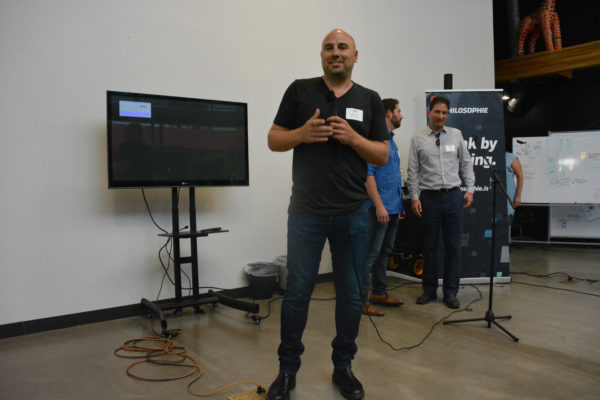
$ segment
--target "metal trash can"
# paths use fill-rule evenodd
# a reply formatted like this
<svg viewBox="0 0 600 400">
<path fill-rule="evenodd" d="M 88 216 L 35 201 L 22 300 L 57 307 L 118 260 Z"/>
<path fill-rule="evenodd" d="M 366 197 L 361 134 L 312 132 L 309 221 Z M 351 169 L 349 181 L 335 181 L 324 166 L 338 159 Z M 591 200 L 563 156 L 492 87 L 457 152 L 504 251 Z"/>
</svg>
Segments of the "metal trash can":
<svg viewBox="0 0 600 400">
<path fill-rule="evenodd" d="M 244 269 L 248 282 L 250 296 L 257 300 L 268 299 L 272 297 L 277 284 L 278 272 L 278 266 L 270 262 L 255 262 L 245 265 Z"/>
</svg>

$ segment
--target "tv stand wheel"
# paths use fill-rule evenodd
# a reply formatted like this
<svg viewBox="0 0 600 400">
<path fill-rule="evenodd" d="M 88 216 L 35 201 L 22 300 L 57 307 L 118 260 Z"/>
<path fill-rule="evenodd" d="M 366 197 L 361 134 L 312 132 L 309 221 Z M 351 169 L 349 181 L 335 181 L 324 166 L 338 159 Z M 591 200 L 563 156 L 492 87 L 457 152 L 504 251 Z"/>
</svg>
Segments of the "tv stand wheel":
<svg viewBox="0 0 600 400">
<path fill-rule="evenodd" d="M 205 314 L 205 311 L 201 308 L 197 306 L 195 308 L 194 306 L 195 314 Z"/>
</svg>

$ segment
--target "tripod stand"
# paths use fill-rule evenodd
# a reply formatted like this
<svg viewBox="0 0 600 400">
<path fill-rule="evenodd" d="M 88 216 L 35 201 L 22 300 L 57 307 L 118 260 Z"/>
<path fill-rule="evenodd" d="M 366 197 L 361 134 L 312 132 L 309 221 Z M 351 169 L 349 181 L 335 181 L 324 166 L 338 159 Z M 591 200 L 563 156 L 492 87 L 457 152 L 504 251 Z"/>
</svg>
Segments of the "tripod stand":
<svg viewBox="0 0 600 400">
<path fill-rule="evenodd" d="M 496 188 L 498 184 L 500 186 L 504 194 L 514 208 L 514 203 L 508 194 L 499 177 L 495 169 L 490 164 L 487 159 L 483 154 L 478 142 L 478 138 L 475 136 L 474 138 L 476 146 L 485 161 L 491 172 L 492 192 L 492 227 L 491 246 L 490 257 L 489 280 L 489 298 L 488 309 L 484 317 L 480 318 L 465 319 L 448 321 L 443 322 L 444 325 L 448 324 L 478 321 L 486 321 L 488 329 L 493 324 L 517 342 L 519 339 L 512 334 L 498 323 L 496 320 L 512 319 L 512 315 L 502 316 L 495 316 L 492 309 L 493 301 L 493 288 L 494 272 L 495 250 L 496 218 Z"/>
</svg>

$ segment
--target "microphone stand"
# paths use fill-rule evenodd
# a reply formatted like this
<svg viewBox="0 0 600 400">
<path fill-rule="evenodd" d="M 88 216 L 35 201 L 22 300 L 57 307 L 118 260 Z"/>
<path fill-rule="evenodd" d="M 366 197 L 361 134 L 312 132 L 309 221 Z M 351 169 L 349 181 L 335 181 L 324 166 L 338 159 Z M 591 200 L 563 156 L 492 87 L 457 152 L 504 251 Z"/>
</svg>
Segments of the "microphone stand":
<svg viewBox="0 0 600 400">
<path fill-rule="evenodd" d="M 520 340 L 512 334 L 498 323 L 496 320 L 512 319 L 512 315 L 500 316 L 495 316 L 492 309 L 493 301 L 493 288 L 494 272 L 495 250 L 496 216 L 496 187 L 499 186 L 506 197 L 514 208 L 516 208 L 506 189 L 502 183 L 495 169 L 492 167 L 483 153 L 478 142 L 477 136 L 474 136 L 475 144 L 484 161 L 490 170 L 490 180 L 492 184 L 493 207 L 492 208 L 492 230 L 490 259 L 489 278 L 489 300 L 488 309 L 484 317 L 480 318 L 464 319 L 459 320 L 443 321 L 444 325 L 448 324 L 478 321 L 487 321 L 487 328 L 490 328 L 493 323 L 496 326 L 509 336 L 516 342 Z"/>
</svg>

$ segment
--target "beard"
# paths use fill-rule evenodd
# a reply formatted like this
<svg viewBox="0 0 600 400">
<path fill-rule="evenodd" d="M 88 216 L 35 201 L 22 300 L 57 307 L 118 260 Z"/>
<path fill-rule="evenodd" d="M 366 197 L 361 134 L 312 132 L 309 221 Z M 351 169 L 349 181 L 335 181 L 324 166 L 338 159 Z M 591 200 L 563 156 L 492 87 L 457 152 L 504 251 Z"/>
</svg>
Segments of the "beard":
<svg viewBox="0 0 600 400">
<path fill-rule="evenodd" d="M 333 82 L 343 82 L 347 80 L 350 74 L 346 71 L 338 71 L 334 72 L 330 71 L 325 71 L 325 75 L 327 79 Z"/>
<path fill-rule="evenodd" d="M 326 64 L 323 68 L 325 77 L 330 80 L 334 82 L 343 82 L 347 80 L 351 76 L 353 65 L 349 67 L 345 66 L 341 70 L 332 71 Z"/>
</svg>

